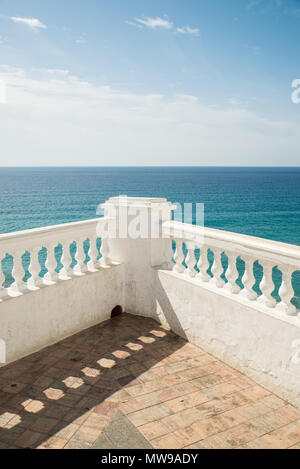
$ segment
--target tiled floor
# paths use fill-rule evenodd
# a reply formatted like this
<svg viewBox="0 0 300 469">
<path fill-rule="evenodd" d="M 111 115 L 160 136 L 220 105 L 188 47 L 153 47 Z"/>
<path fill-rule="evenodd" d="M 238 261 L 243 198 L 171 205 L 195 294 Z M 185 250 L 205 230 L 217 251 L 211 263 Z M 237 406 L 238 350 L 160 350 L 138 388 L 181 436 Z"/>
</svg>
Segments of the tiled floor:
<svg viewBox="0 0 300 469">
<path fill-rule="evenodd" d="M 122 412 L 155 448 L 300 448 L 300 411 L 288 404 L 243 375 L 197 347 L 191 345 L 151 320 L 127 315 L 122 315 L 107 323 L 94 327 L 17 362 L 0 369 L 0 448 L 91 448 L 118 411 Z"/>
</svg>

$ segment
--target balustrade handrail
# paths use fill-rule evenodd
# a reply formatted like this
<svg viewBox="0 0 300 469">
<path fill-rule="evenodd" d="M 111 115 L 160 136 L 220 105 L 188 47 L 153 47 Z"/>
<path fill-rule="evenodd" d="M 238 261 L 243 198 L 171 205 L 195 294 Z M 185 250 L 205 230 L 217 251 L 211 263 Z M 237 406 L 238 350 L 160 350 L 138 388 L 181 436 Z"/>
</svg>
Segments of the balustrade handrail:
<svg viewBox="0 0 300 469">
<path fill-rule="evenodd" d="M 76 237 L 81 234 L 91 233 L 93 230 L 96 235 L 96 227 L 103 226 L 109 221 L 109 218 L 101 218 L 91 219 L 82 221 L 42 227 L 22 231 L 0 234 L 0 253 L 8 247 L 11 249 L 15 249 L 21 245 L 23 247 L 30 248 L 40 241 L 46 242 L 48 243 L 52 241 L 69 239 L 72 234 Z"/>
<path fill-rule="evenodd" d="M 166 258 L 167 262 L 173 257 L 173 270 L 178 273 L 197 278 L 202 282 L 213 285 L 219 289 L 225 289 L 232 294 L 243 296 L 252 301 L 258 300 L 268 308 L 276 308 L 280 312 L 289 315 L 297 315 L 297 308 L 292 302 L 294 295 L 292 280 L 293 273 L 300 268 L 300 247 L 250 236 L 182 223 L 175 221 L 170 221 L 162 223 L 162 235 L 176 244 L 175 254 L 171 245 L 166 250 Z M 254 266 L 257 261 L 263 269 L 262 279 L 258 279 L 254 271 Z M 276 266 L 283 276 L 275 286 L 273 275 Z M 245 263 L 244 272 L 238 271 L 237 264 L 239 259 Z M 223 253 L 227 258 L 228 268 L 223 262 Z M 259 280 L 260 291 L 253 289 Z M 276 300 L 274 293 L 276 285 L 278 291 Z M 201 250 L 196 257 L 196 249 Z M 185 243 L 186 250 L 182 249 Z"/>
<path fill-rule="evenodd" d="M 25 292 L 38 289 L 42 286 L 51 285 L 61 280 L 69 279 L 76 275 L 83 275 L 88 272 L 96 272 L 100 264 L 105 267 L 110 262 L 107 241 L 101 234 L 105 235 L 106 227 L 110 220 L 109 216 L 94 219 L 21 231 L 0 235 L 0 301 L 13 296 L 17 296 Z M 29 258 L 29 265 L 26 270 L 23 263 L 23 257 L 26 253 Z M 100 252 L 101 262 L 99 260 L 99 251 L 97 247 L 97 241 L 98 237 L 102 237 Z M 7 255 L 13 259 L 10 270 L 8 270 Z M 44 250 L 44 267 L 40 255 Z M 60 255 L 58 258 L 56 249 L 60 249 Z M 9 286 L 7 284 L 10 277 Z"/>
<path fill-rule="evenodd" d="M 189 241 L 199 243 L 199 248 L 204 244 L 209 246 L 222 248 L 237 252 L 260 257 L 283 264 L 288 264 L 300 269 L 300 247 L 298 246 L 252 236 L 226 231 L 183 223 L 175 221 L 168 221 L 163 223 L 162 230 L 163 236 L 168 237 L 180 238 L 184 241 Z"/>
</svg>

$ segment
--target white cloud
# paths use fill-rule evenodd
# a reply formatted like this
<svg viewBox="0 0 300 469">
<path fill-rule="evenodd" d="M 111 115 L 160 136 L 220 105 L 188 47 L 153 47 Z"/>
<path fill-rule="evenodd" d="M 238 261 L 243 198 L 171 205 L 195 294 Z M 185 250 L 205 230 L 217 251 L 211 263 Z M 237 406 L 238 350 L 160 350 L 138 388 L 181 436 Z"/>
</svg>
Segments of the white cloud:
<svg viewBox="0 0 300 469">
<path fill-rule="evenodd" d="M 174 23 L 168 19 L 159 17 L 154 18 L 148 17 L 143 18 L 137 18 L 133 21 L 124 21 L 129 25 L 139 27 L 145 26 L 152 29 L 161 28 L 170 30 L 174 28 Z M 188 25 L 183 27 L 176 27 L 176 30 L 178 33 L 190 35 L 199 36 L 200 32 L 199 28 L 193 28 Z"/>
<path fill-rule="evenodd" d="M 125 23 L 131 26 L 135 26 L 141 28 L 142 28 L 142 25 L 137 23 L 133 21 L 130 21 L 126 20 Z"/>
<path fill-rule="evenodd" d="M 144 17 L 146 18 L 135 18 L 136 22 L 153 29 L 158 28 L 170 29 L 173 27 L 173 23 L 167 19 L 162 18 L 158 17 L 154 18 L 148 17 Z"/>
<path fill-rule="evenodd" d="M 84 44 L 86 42 L 85 39 L 83 39 L 79 38 L 81 39 L 77 39 L 74 41 L 78 44 Z"/>
<path fill-rule="evenodd" d="M 248 110 L 240 103 L 219 108 L 202 104 L 196 95 L 182 94 L 167 98 L 160 94 L 140 94 L 121 92 L 108 86 L 99 86 L 83 81 L 72 75 L 62 74 L 58 77 L 54 74 L 45 74 L 44 79 L 31 78 L 24 70 L 7 67 L 0 68 L 0 77 L 7 85 L 7 103 L 0 106 L 1 150 L 0 165 L 160 165 L 164 164 L 193 165 L 274 165 L 278 164 L 297 165 L 300 145 L 300 122 L 275 121 Z"/>
<path fill-rule="evenodd" d="M 8 38 L 3 36 L 0 36 L 0 45 L 1 45 L 5 44 L 8 40 Z"/>
<path fill-rule="evenodd" d="M 60 69 L 47 69 L 44 68 L 40 69 L 32 69 L 35 71 L 46 74 L 55 75 L 65 75 L 63 76 L 69 75 L 70 72 L 68 70 Z"/>
<path fill-rule="evenodd" d="M 196 28 L 194 29 L 187 25 L 187 26 L 179 28 L 177 28 L 177 32 L 181 33 L 182 34 L 187 34 L 192 35 L 199 36 L 200 32 L 200 30 Z"/>
<path fill-rule="evenodd" d="M 47 26 L 40 21 L 39 19 L 33 18 L 14 17 L 10 17 L 11 20 L 16 23 L 21 23 L 26 25 L 32 29 L 32 30 L 43 29 L 47 29 Z"/>
</svg>

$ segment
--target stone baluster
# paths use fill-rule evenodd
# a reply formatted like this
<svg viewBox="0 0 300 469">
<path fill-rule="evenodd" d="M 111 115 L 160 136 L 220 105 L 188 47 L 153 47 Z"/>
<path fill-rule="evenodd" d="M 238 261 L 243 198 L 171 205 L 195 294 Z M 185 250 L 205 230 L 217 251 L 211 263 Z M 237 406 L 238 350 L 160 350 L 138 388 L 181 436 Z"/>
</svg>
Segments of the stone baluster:
<svg viewBox="0 0 300 469">
<path fill-rule="evenodd" d="M 71 245 L 73 241 L 72 240 L 68 240 L 68 241 L 62 243 L 62 250 L 61 265 L 62 263 L 63 267 L 61 270 L 59 275 L 61 279 L 65 280 L 71 278 L 73 273 L 73 268 L 72 270 L 71 265 L 73 261 L 70 251 L 70 245 Z"/>
<path fill-rule="evenodd" d="M 282 301 L 277 305 L 277 309 L 281 312 L 287 315 L 293 316 L 297 315 L 297 310 L 295 306 L 291 302 L 294 296 L 294 290 L 292 284 L 292 275 L 295 269 L 294 267 L 287 265 L 281 265 L 279 267 L 282 273 L 282 282 L 281 286 L 279 290 L 279 295 Z"/>
<path fill-rule="evenodd" d="M 259 300 L 266 306 L 270 308 L 274 308 L 276 305 L 276 301 L 271 294 L 274 290 L 274 285 L 272 277 L 273 268 L 274 266 L 272 262 L 267 260 L 263 260 L 258 262 L 263 266 L 263 277 L 262 281 L 260 285 L 260 288 L 262 292 L 262 295 Z"/>
<path fill-rule="evenodd" d="M 101 240 L 101 244 L 100 253 L 102 257 L 101 258 L 100 262 L 102 266 L 107 266 L 110 264 L 109 253 L 109 249 L 108 240 L 106 237 L 102 237 Z"/>
<path fill-rule="evenodd" d="M 244 288 L 241 293 L 244 296 L 249 300 L 253 301 L 257 299 L 258 295 L 253 289 L 254 284 L 255 286 L 256 280 L 254 275 L 253 266 L 255 259 L 249 256 L 243 256 L 243 259 L 245 263 L 245 270 L 244 274 L 242 278 L 242 282 L 244 286 Z"/>
<path fill-rule="evenodd" d="M 77 244 L 77 248 L 75 256 L 75 258 L 77 262 L 76 266 L 74 268 L 74 273 L 77 275 L 84 275 L 87 270 L 87 266 L 84 262 L 86 258 L 86 255 L 84 251 L 84 242 L 86 238 L 81 238 L 75 243 Z"/>
<path fill-rule="evenodd" d="M 24 253 L 23 251 L 17 251 L 12 253 L 13 259 L 13 264 L 12 275 L 14 279 L 14 283 L 9 288 L 10 292 L 18 294 L 22 294 L 22 293 L 26 288 L 26 284 L 23 280 L 25 274 L 22 262 L 22 257 Z"/>
<path fill-rule="evenodd" d="M 89 271 L 93 272 L 97 271 L 97 268 L 99 264 L 98 259 L 99 253 L 97 247 L 97 236 L 95 235 L 91 236 L 90 237 L 90 243 L 89 248 L 88 255 L 90 258 L 90 259 L 87 265 Z"/>
<path fill-rule="evenodd" d="M 58 274 L 55 269 L 57 268 L 57 261 L 55 255 L 55 249 L 57 245 L 57 243 L 51 243 L 50 245 L 46 246 L 47 250 L 47 259 L 45 265 L 48 271 L 44 277 L 44 281 L 48 284 L 51 284 L 56 282 L 59 277 Z"/>
<path fill-rule="evenodd" d="M 237 254 L 234 252 L 228 252 L 230 253 L 226 253 L 228 258 L 228 268 L 226 272 L 226 277 L 228 281 L 228 282 L 225 287 L 228 290 L 232 293 L 235 294 L 239 293 L 241 289 L 240 288 L 237 284 L 236 281 L 238 279 L 239 275 L 237 268 L 236 261 L 237 263 Z"/>
<path fill-rule="evenodd" d="M 7 293 L 6 287 L 5 289 L 3 285 L 5 281 L 5 277 L 2 268 L 2 257 L 0 254 L 0 302 L 2 301 L 2 297 L 3 299 L 6 295 Z"/>
<path fill-rule="evenodd" d="M 208 283 L 211 278 L 207 271 L 209 267 L 208 254 L 208 247 L 206 246 L 202 246 L 200 250 L 200 257 L 198 262 L 197 265 L 199 272 L 197 275 L 197 279 L 199 279 L 202 281 Z"/>
<path fill-rule="evenodd" d="M 195 277 L 197 272 L 196 273 L 195 267 L 197 260 L 196 262 L 195 251 L 195 244 L 193 243 L 186 242 L 186 247 L 187 245 L 188 253 L 185 262 L 187 266 L 187 269 L 185 270 L 185 274 L 190 277 L 193 278 Z"/>
<path fill-rule="evenodd" d="M 28 288 L 32 290 L 38 289 L 42 283 L 42 279 L 39 275 L 41 268 L 39 260 L 39 253 L 40 249 L 41 248 L 37 247 L 32 249 L 30 253 L 30 264 L 28 269 L 32 277 L 28 280 L 27 285 L 28 283 Z"/>
<path fill-rule="evenodd" d="M 223 251 L 219 248 L 213 248 L 214 250 L 214 262 L 211 271 L 212 272 L 214 276 L 211 280 L 211 281 L 217 288 L 221 288 L 225 286 L 225 282 L 221 277 L 222 274 L 224 269 L 221 260 L 221 255 Z"/>
<path fill-rule="evenodd" d="M 184 260 L 183 246 L 183 242 L 182 239 L 177 239 L 176 242 L 176 250 L 174 256 L 175 266 L 174 264 L 173 270 L 178 273 L 181 273 L 185 271 L 183 264 L 182 264 Z"/>
</svg>

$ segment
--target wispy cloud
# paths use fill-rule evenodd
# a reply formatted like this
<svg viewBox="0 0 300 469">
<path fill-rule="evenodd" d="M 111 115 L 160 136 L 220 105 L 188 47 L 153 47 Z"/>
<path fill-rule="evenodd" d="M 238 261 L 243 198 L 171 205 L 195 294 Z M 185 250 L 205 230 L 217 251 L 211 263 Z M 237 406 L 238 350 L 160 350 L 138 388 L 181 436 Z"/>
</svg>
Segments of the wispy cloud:
<svg viewBox="0 0 300 469">
<path fill-rule="evenodd" d="M 76 39 L 75 42 L 75 43 L 79 44 L 83 44 L 87 41 L 85 39 L 79 38 L 80 39 Z"/>
<path fill-rule="evenodd" d="M 39 69 L 32 69 L 35 71 L 46 74 L 51 75 L 61 75 L 66 76 L 70 74 L 69 70 L 61 69 L 49 69 L 41 68 Z"/>
<path fill-rule="evenodd" d="M 200 32 L 201 31 L 197 28 L 192 28 L 188 25 L 184 27 L 179 27 L 177 28 L 177 32 L 183 34 L 187 34 L 192 35 L 199 36 Z"/>
<path fill-rule="evenodd" d="M 8 41 L 7 37 L 1 36 L 0 37 L 0 45 L 2 45 Z"/>
<path fill-rule="evenodd" d="M 168 19 L 159 17 L 154 18 L 148 17 L 144 17 L 146 18 L 135 18 L 135 22 L 139 24 L 141 24 L 152 29 L 158 28 L 171 29 L 173 28 L 173 22 L 169 21 Z"/>
<path fill-rule="evenodd" d="M 14 17 L 10 17 L 10 18 L 13 22 L 18 23 L 24 24 L 31 28 L 32 30 L 43 29 L 47 29 L 47 26 L 40 21 L 40 20 L 36 18 L 32 18 L 16 17 L 12 16 Z"/>
<path fill-rule="evenodd" d="M 189 25 L 182 27 L 176 27 L 172 21 L 166 16 L 163 18 L 159 17 L 153 18 L 149 17 L 139 18 L 135 18 L 134 21 L 125 21 L 125 23 L 129 25 L 139 27 L 137 28 L 147 27 L 153 29 L 161 28 L 169 30 L 174 30 L 178 33 L 182 34 L 189 35 L 199 36 L 200 32 L 199 28 L 193 28 Z"/>
</svg>

